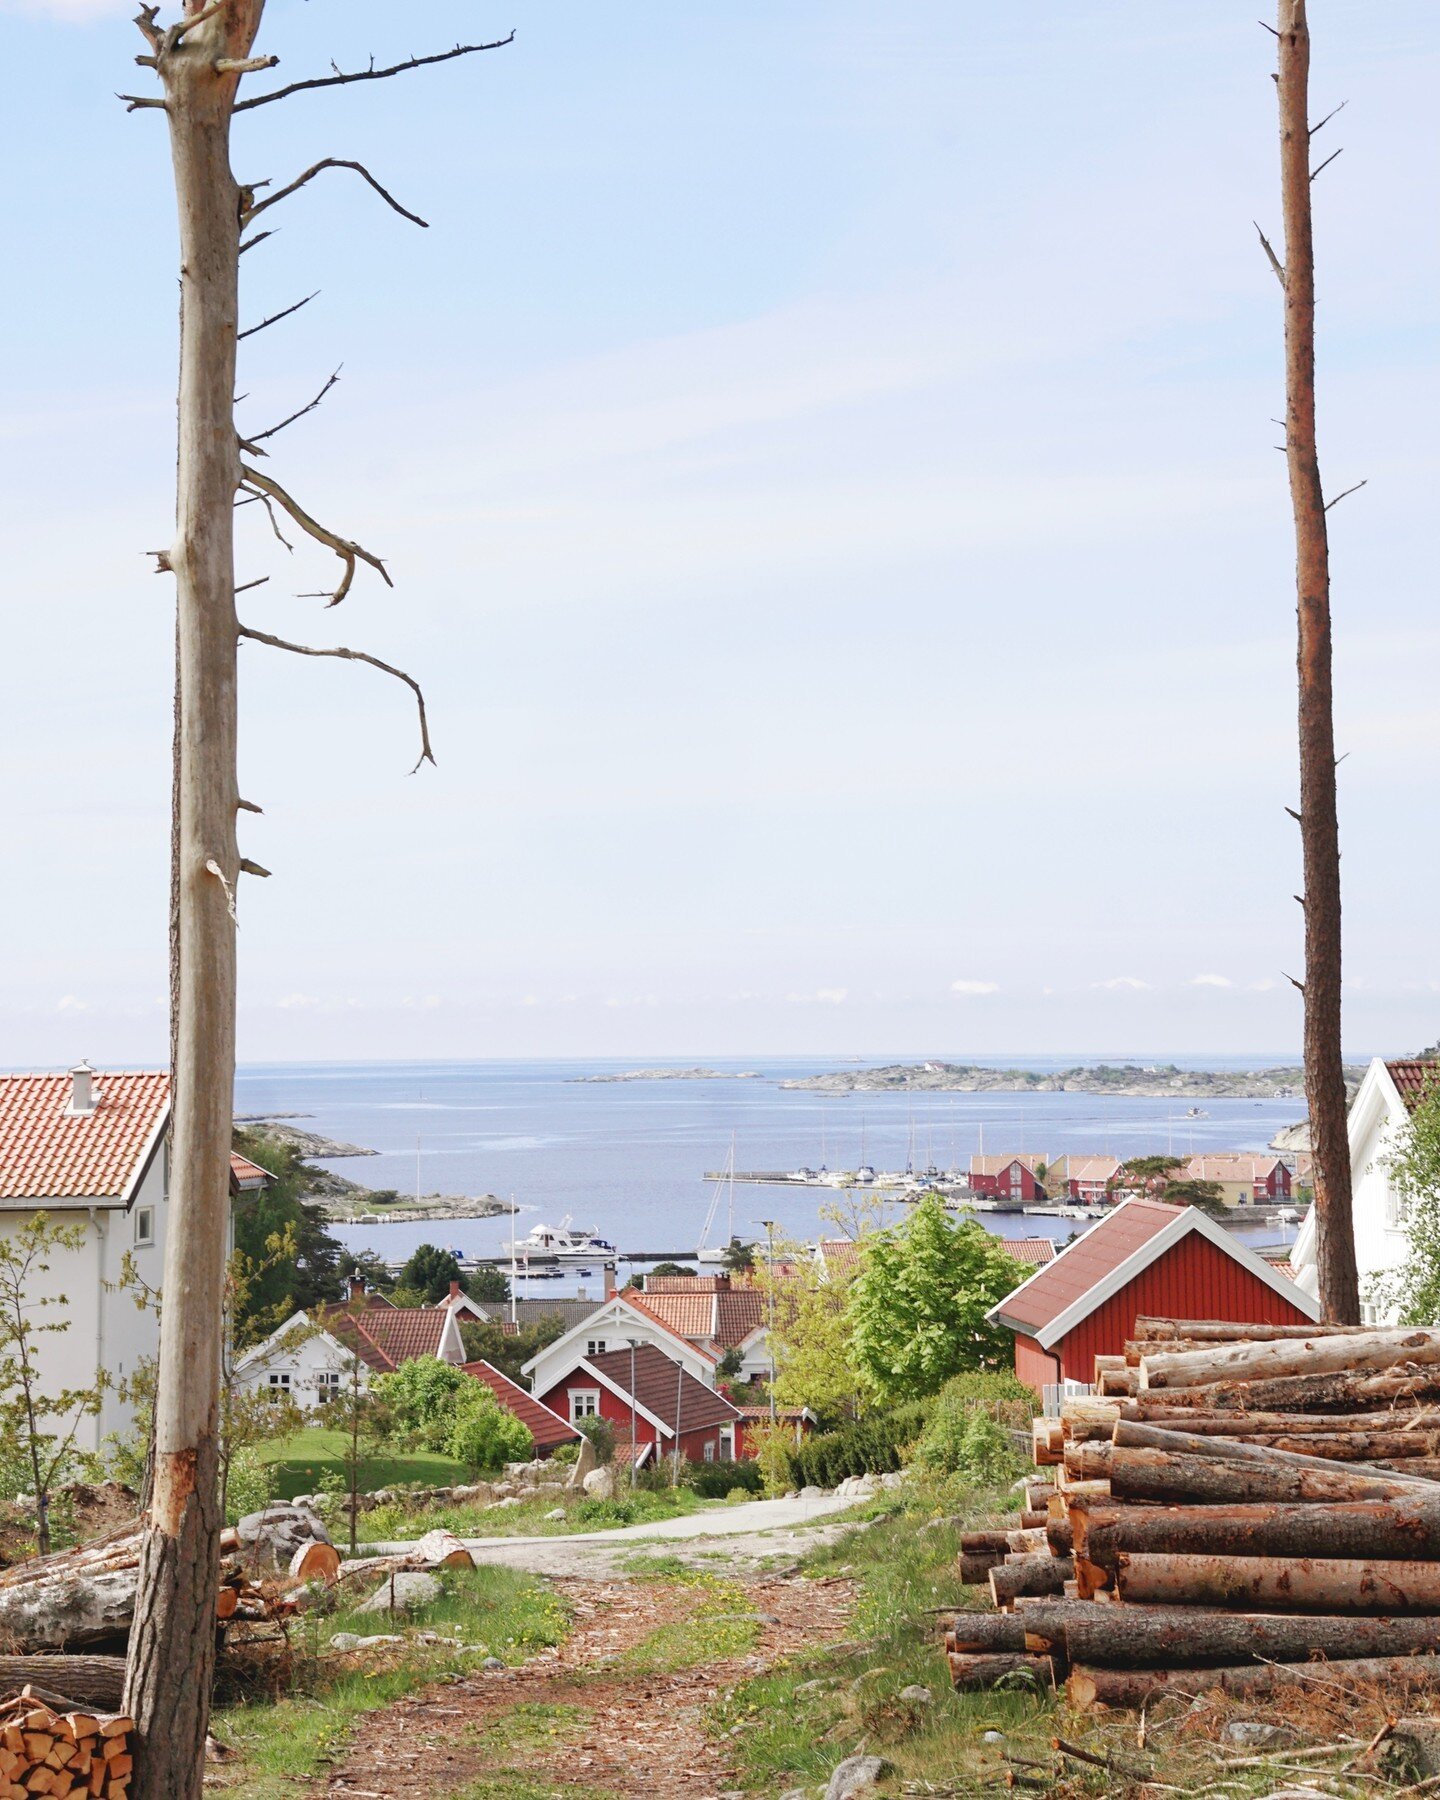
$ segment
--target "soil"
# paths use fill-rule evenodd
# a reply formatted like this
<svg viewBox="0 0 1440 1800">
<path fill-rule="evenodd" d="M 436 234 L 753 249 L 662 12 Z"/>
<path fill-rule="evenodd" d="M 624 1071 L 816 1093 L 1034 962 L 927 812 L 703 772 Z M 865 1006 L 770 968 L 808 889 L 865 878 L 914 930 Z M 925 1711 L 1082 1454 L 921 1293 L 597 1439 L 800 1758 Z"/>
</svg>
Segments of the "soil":
<svg viewBox="0 0 1440 1800">
<path fill-rule="evenodd" d="M 479 1673 L 368 1715 L 328 1776 L 306 1790 L 314 1800 L 441 1800 L 487 1778 L 517 1772 L 560 1793 L 642 1800 L 716 1800 L 734 1785 L 725 1742 L 707 1737 L 704 1713 L 723 1690 L 787 1655 L 843 1636 L 854 1593 L 845 1581 L 815 1582 L 771 1577 L 746 1584 L 747 1599 L 767 1621 L 752 1653 L 672 1673 L 613 1672 L 613 1661 L 662 1626 L 684 1620 L 693 1608 L 693 1594 L 682 1585 L 561 1578 L 554 1583 L 575 1618 L 567 1643 L 519 1669 Z M 548 1742 L 512 1722 L 516 1708 L 568 1708 L 569 1725 Z"/>
</svg>

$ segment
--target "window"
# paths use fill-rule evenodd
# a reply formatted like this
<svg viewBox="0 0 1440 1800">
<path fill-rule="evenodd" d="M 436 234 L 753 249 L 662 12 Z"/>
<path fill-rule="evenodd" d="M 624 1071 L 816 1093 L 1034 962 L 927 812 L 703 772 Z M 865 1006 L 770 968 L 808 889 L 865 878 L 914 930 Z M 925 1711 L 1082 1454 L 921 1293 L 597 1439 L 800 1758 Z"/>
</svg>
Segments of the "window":
<svg viewBox="0 0 1440 1800">
<path fill-rule="evenodd" d="M 323 1370 L 318 1373 L 316 1380 L 318 1388 L 322 1394 L 338 1392 L 342 1384 L 342 1376 L 339 1370 Z"/>
<path fill-rule="evenodd" d="M 587 1343 L 586 1356 L 605 1354 L 607 1350 L 607 1339 L 589 1339 Z"/>
<path fill-rule="evenodd" d="M 147 1206 L 137 1208 L 135 1214 L 134 1241 L 137 1246 L 153 1245 L 155 1240 L 154 1227 L 154 1207 Z"/>
<path fill-rule="evenodd" d="M 703 1446 L 703 1457 L 706 1462 L 714 1462 L 716 1459 L 716 1446 L 714 1440 L 706 1440 Z"/>
<path fill-rule="evenodd" d="M 268 1382 L 271 1389 L 288 1393 L 291 1389 L 292 1379 L 291 1372 L 287 1370 L 271 1371 L 268 1377 Z"/>
<path fill-rule="evenodd" d="M 727 1425 L 720 1428 L 719 1438 L 720 1452 L 721 1459 L 733 1461 L 735 1456 L 735 1429 L 733 1425 Z"/>
<path fill-rule="evenodd" d="M 591 1389 L 577 1389 L 570 1392 L 570 1417 L 572 1424 L 584 1419 L 597 1416 L 599 1412 L 599 1390 Z"/>
</svg>

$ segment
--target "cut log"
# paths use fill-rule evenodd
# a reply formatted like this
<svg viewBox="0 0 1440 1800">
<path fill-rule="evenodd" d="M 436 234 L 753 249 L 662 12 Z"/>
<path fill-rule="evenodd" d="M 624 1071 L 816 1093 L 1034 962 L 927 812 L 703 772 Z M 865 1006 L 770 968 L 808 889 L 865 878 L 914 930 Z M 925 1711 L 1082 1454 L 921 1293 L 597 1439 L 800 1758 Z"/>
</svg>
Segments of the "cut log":
<svg viewBox="0 0 1440 1800">
<path fill-rule="evenodd" d="M 1302 1339 L 1222 1344 L 1195 1351 L 1181 1351 L 1144 1358 L 1139 1369 L 1139 1390 L 1209 1385 L 1230 1380 L 1263 1380 L 1278 1377 L 1331 1373 L 1382 1372 L 1402 1363 L 1418 1366 L 1440 1364 L 1440 1330 L 1372 1331 L 1337 1335 L 1313 1334 Z"/>
<path fill-rule="evenodd" d="M 1104 1608 L 1083 1605 L 1064 1622 L 1061 1649 L 1074 1664 L 1125 1668 L 1236 1665 L 1259 1660 L 1283 1662 L 1440 1652 L 1440 1617 L 1368 1617 L 1224 1613 L 1185 1607 L 1123 1606 Z"/>
<path fill-rule="evenodd" d="M 1018 1596 L 1058 1595 L 1064 1592 L 1065 1583 L 1073 1579 L 1074 1571 L 1072 1559 L 1045 1554 L 1023 1557 L 992 1567 L 988 1573 L 993 1602 L 998 1608 L 1007 1606 Z"/>
<path fill-rule="evenodd" d="M 1068 1477 L 1077 1480 L 1106 1480 L 1109 1476 L 1111 1451 L 1111 1444 L 1107 1442 L 1093 1442 L 1077 1443 L 1073 1442 L 1066 1444 L 1063 1466 Z"/>
<path fill-rule="evenodd" d="M 1134 1338 L 1181 1339 L 1199 1342 L 1257 1342 L 1291 1340 L 1309 1340 L 1318 1336 L 1332 1337 L 1384 1335 L 1387 1328 L 1316 1323 L 1311 1325 L 1283 1325 L 1240 1323 L 1216 1320 L 1186 1320 L 1139 1314 L 1134 1321 Z M 1411 1327 L 1394 1327 L 1395 1335 L 1408 1335 Z"/>
<path fill-rule="evenodd" d="M 61 1575 L 0 1586 L 0 1640 L 24 1651 L 57 1650 L 123 1638 L 128 1634 L 134 1609 L 137 1571 L 133 1568 L 91 1574 Z"/>
<path fill-rule="evenodd" d="M 1323 1506 L 1311 1504 L 1226 1504 L 1098 1511 L 1084 1516 L 1080 1547 L 1088 1561 L 1113 1570 L 1119 1552 L 1278 1556 L 1375 1557 L 1408 1560 L 1440 1559 L 1440 1493 L 1434 1498 L 1418 1495 L 1383 1501 L 1362 1501 Z"/>
<path fill-rule="evenodd" d="M 1027 1484 L 1024 1494 L 1026 1510 L 1044 1510 L 1056 1491 L 1053 1482 L 1045 1481 L 1037 1481 Z"/>
<path fill-rule="evenodd" d="M 1020 1687 L 1031 1686 L 1049 1692 L 1056 1686 L 1053 1665 L 1049 1656 L 1018 1654 L 994 1654 L 972 1655 L 950 1653 L 948 1659 L 952 1683 L 957 1691 L 975 1691 L 1003 1685 Z"/>
<path fill-rule="evenodd" d="M 1085 1666 L 1073 1668 L 1066 1687 L 1070 1703 L 1081 1710 L 1092 1707 L 1138 1708 L 1167 1694 L 1192 1695 L 1218 1690 L 1237 1698 L 1260 1698 L 1286 1689 L 1312 1687 L 1321 1695 L 1343 1682 L 1383 1685 L 1388 1690 L 1435 1691 L 1440 1685 L 1440 1657 L 1420 1655 L 1333 1661 L 1317 1668 L 1303 1663 L 1178 1670 L 1120 1670 Z"/>
<path fill-rule="evenodd" d="M 1045 1466 L 1059 1461 L 1063 1455 L 1063 1431 L 1058 1418 L 1038 1417 L 1032 1421 L 1032 1459 L 1037 1466 Z"/>
<path fill-rule="evenodd" d="M 1049 1553 L 1049 1547 L 1045 1529 L 1041 1527 L 1020 1529 L 1007 1533 L 1007 1555 Z"/>
<path fill-rule="evenodd" d="M 340 1555 L 332 1544 L 316 1541 L 300 1546 L 292 1556 L 288 1571 L 290 1578 L 304 1582 L 319 1581 L 330 1583 L 337 1579 L 340 1568 Z"/>
<path fill-rule="evenodd" d="M 1080 1616 L 1090 1616 L 1095 1609 L 1087 1603 L 1052 1597 L 1020 1596 L 1010 1612 L 965 1612 L 952 1615 L 946 1630 L 945 1648 L 962 1653 L 1025 1652 L 1036 1654 L 1064 1653 L 1064 1633 L 1068 1621 Z"/>
<path fill-rule="evenodd" d="M 962 1585 L 982 1585 L 987 1583 L 992 1569 L 1003 1564 L 1005 1551 L 969 1555 L 962 1553 L 958 1559 L 958 1579 Z"/>
<path fill-rule="evenodd" d="M 1139 1399 L 1108 1403 L 1118 1408 L 1103 1436 L 1109 1438 L 1118 1419 L 1205 1435 L 1265 1438 L 1296 1433 L 1314 1435 L 1403 1432 L 1425 1436 L 1440 1433 L 1440 1408 L 1428 1403 L 1375 1411 L 1336 1413 L 1268 1412 L 1241 1410 L 1206 1411 Z M 1089 1421 L 1081 1428 L 1066 1419 L 1067 1443 L 1076 1442 L 1081 1429 L 1090 1430 Z"/>
<path fill-rule="evenodd" d="M 1112 1499 L 1218 1504 L 1271 1502 L 1310 1503 L 1376 1500 L 1414 1495 L 1419 1484 L 1392 1474 L 1371 1475 L 1356 1472 L 1350 1465 L 1320 1463 L 1318 1467 L 1251 1463 L 1147 1449 L 1114 1448 L 1109 1487 Z"/>
<path fill-rule="evenodd" d="M 976 1555 L 993 1553 L 1000 1559 L 1008 1552 L 1010 1531 L 1006 1530 L 974 1530 L 962 1533 L 959 1542 L 961 1554 Z"/>
<path fill-rule="evenodd" d="M 1048 1519 L 1048 1510 L 1027 1510 L 1022 1511 L 1019 1516 L 1020 1527 L 1026 1529 L 1043 1528 Z"/>
<path fill-rule="evenodd" d="M 1026 1629 L 1020 1614 L 1013 1612 L 987 1612 L 964 1612 L 956 1615 L 946 1629 L 944 1642 L 947 1653 L 972 1655 L 1002 1653 L 1026 1653 Z"/>
<path fill-rule="evenodd" d="M 1141 1371 L 1125 1367 L 1109 1370 L 1103 1373 L 1096 1384 L 1101 1396 L 1132 1396 L 1140 1391 Z"/>
<path fill-rule="evenodd" d="M 1323 1470 L 1332 1467 L 1328 1459 L 1250 1444 L 1242 1439 L 1205 1436 L 1122 1419 L 1115 1425 L 1112 1441 L 1116 1448 L 1150 1448 L 1195 1456 L 1250 1463 L 1264 1467 L 1293 1467 Z M 1384 1477 L 1385 1473 L 1372 1465 L 1357 1463 L 1352 1466 L 1356 1473 Z"/>
<path fill-rule="evenodd" d="M 1153 1398 L 1165 1404 L 1207 1410 L 1340 1412 L 1388 1405 L 1395 1402 L 1416 1404 L 1440 1401 L 1440 1369 L 1432 1365 L 1382 1374 L 1304 1374 L 1259 1381 L 1227 1381 L 1208 1386 L 1159 1389 Z"/>
<path fill-rule="evenodd" d="M 1049 1520 L 1045 1528 L 1047 1547 L 1052 1555 L 1063 1556 L 1071 1554 L 1074 1540 L 1071 1519 L 1067 1518 L 1058 1520 Z"/>
<path fill-rule="evenodd" d="M 125 1665 L 124 1657 L 96 1656 L 0 1656 L 0 1696 L 16 1692 L 28 1684 L 38 1685 L 64 1697 L 68 1702 L 105 1711 L 118 1710 L 122 1695 Z"/>
<path fill-rule="evenodd" d="M 1146 1604 L 1232 1607 L 1243 1611 L 1350 1612 L 1380 1614 L 1440 1613 L 1440 1563 L 1407 1560 L 1306 1558 L 1169 1553 L 1121 1553 L 1117 1553 L 1114 1586 L 1121 1600 Z"/>
</svg>

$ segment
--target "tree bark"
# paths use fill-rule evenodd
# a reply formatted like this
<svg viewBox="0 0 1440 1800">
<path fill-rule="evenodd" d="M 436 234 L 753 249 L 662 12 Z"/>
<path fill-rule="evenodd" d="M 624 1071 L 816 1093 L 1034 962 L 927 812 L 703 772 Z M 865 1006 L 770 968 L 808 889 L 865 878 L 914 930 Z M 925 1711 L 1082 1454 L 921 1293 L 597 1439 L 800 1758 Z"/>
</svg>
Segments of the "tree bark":
<svg viewBox="0 0 1440 1800">
<path fill-rule="evenodd" d="M 1189 1351 L 1166 1352 L 1144 1358 L 1139 1369 L 1140 1390 L 1147 1393 L 1158 1389 L 1199 1387 L 1237 1380 L 1253 1381 L 1286 1376 L 1379 1372 L 1402 1365 L 1422 1366 L 1440 1364 L 1440 1331 L 1413 1330 L 1402 1332 L 1374 1331 L 1298 1340 L 1220 1345 Z"/>
<path fill-rule="evenodd" d="M 125 1705 L 137 1722 L 134 1800 L 200 1800 L 214 1656 L 220 1510 L 217 1491 L 219 1390 L 234 1061 L 236 966 L 234 897 L 240 871 L 236 835 L 238 739 L 233 508 L 241 470 L 233 413 L 236 365 L 240 192 L 229 165 L 229 129 L 238 76 L 216 70 L 217 59 L 245 59 L 260 23 L 264 0 L 231 0 L 205 18 L 202 0 L 184 0 L 188 32 L 164 34 L 156 51 L 169 127 L 179 223 L 181 311 L 176 534 L 167 559 L 176 579 L 179 692 L 178 818 L 172 1144 L 160 1357 L 156 1394 L 154 1477 L 129 1654 Z"/>
<path fill-rule="evenodd" d="M 32 1684 L 64 1697 L 78 1707 L 88 1707 L 107 1712 L 119 1712 L 125 1675 L 125 1660 L 120 1656 L 0 1655 L 0 1693 L 8 1693 L 27 1684 Z"/>
<path fill-rule="evenodd" d="M 1228 1462 L 1250 1464 L 1268 1468 L 1306 1468 L 1318 1471 L 1331 1467 L 1326 1458 L 1252 1444 L 1242 1439 L 1207 1436 L 1122 1420 L 1115 1425 L 1112 1442 L 1114 1448 L 1148 1448 Z M 1349 1466 L 1353 1473 L 1385 1478 L 1385 1472 L 1370 1464 L 1354 1463 Z M 1410 1478 L 1418 1485 L 1425 1485 L 1425 1477 L 1417 1476 Z"/>
<path fill-rule="evenodd" d="M 1359 1413 L 1248 1412 L 1238 1410 L 1208 1413 L 1170 1405 L 1133 1401 L 1112 1403 L 1091 1401 L 1079 1404 L 1091 1409 L 1115 1404 L 1123 1410 L 1104 1418 L 1095 1409 L 1066 1416 L 1067 1448 L 1077 1444 L 1111 1441 L 1118 1419 L 1208 1436 L 1262 1439 L 1293 1434 L 1348 1436 L 1352 1434 L 1403 1432 L 1422 1441 L 1440 1435 L 1440 1410 L 1428 1405 Z"/>
<path fill-rule="evenodd" d="M 1116 1500 L 1144 1499 L 1179 1504 L 1260 1503 L 1264 1502 L 1327 1503 L 1409 1497 L 1416 1493 L 1416 1483 L 1396 1476 L 1357 1473 L 1352 1466 L 1320 1463 L 1319 1467 L 1244 1463 L 1154 1449 L 1117 1447 L 1113 1452 L 1110 1481 L 1111 1495 Z"/>
<path fill-rule="evenodd" d="M 1371 1327 L 1325 1323 L 1295 1325 L 1246 1324 L 1215 1320 L 1184 1320 L 1137 1314 L 1134 1327 L 1134 1339 L 1205 1341 L 1217 1342 L 1270 1341 L 1368 1331 Z"/>
<path fill-rule="evenodd" d="M 0 1591 L 0 1642 L 20 1652 L 52 1651 L 124 1639 L 132 1625 L 136 1596 L 136 1569 L 132 1568 L 52 1577 L 33 1582 L 12 1584 Z M 212 1609 L 209 1631 L 213 1639 L 214 1621 Z"/>
<path fill-rule="evenodd" d="M 1112 1570 L 1120 1552 L 1204 1553 L 1234 1555 L 1429 1558 L 1440 1560 L 1440 1495 L 1407 1497 L 1396 1500 L 1347 1502 L 1323 1506 L 1281 1503 L 1179 1506 L 1120 1510 L 1087 1517 L 1080 1548 L 1087 1561 Z"/>
<path fill-rule="evenodd" d="M 1308 100 L 1310 45 L 1305 0 L 1278 0 L 1278 83 L 1282 201 L 1285 245 L 1284 288 L 1286 396 L 1286 450 L 1296 547 L 1298 718 L 1305 955 L 1304 1004 L 1304 1064 L 1314 1166 L 1318 1294 L 1326 1321 L 1359 1324 L 1360 1302 L 1352 1213 L 1351 1172 L 1342 1048 L 1342 955 L 1340 862 L 1333 713 L 1331 611 L 1326 507 L 1318 464 L 1315 389 L 1315 291 Z"/>
<path fill-rule="evenodd" d="M 1123 1668 L 1192 1666 L 1198 1664 L 1240 1665 L 1252 1661 L 1304 1662 L 1320 1656 L 1328 1659 L 1404 1655 L 1440 1652 L 1440 1617 L 1374 1618 L 1346 1616 L 1238 1614 L 1187 1607 L 1116 1606 L 1100 1607 L 1082 1602 L 1075 1617 L 1065 1621 L 1060 1649 L 1075 1664 Z"/>
<path fill-rule="evenodd" d="M 997 1608 L 1008 1606 L 1017 1596 L 1041 1596 L 1062 1595 L 1066 1582 L 1074 1579 L 1073 1561 L 1067 1557 L 1058 1557 L 1045 1553 L 1014 1558 L 990 1568 L 989 1575 L 992 1599 Z"/>
<path fill-rule="evenodd" d="M 1026 1678 L 1043 1691 L 1052 1691 L 1055 1686 L 1054 1668 L 1049 1656 L 1018 1654 L 968 1654 L 950 1653 L 948 1659 L 952 1683 L 956 1691 L 973 1691 L 992 1688 L 1002 1680 L 1014 1681 L 1018 1678 Z"/>
<path fill-rule="evenodd" d="M 1137 1709 L 1167 1694 L 1189 1696 L 1217 1690 L 1236 1698 L 1255 1699 L 1292 1688 L 1311 1688 L 1320 1693 L 1341 1683 L 1379 1684 L 1388 1690 L 1433 1691 L 1440 1686 L 1440 1658 L 1424 1655 L 1341 1660 L 1314 1667 L 1305 1663 L 1177 1670 L 1118 1670 L 1086 1666 L 1073 1669 L 1066 1686 L 1069 1703 L 1081 1710 L 1097 1706 Z"/>
<path fill-rule="evenodd" d="M 1440 1397 L 1440 1366 L 1430 1365 L 1403 1372 L 1376 1374 L 1300 1374 L 1265 1380 L 1234 1380 L 1201 1387 L 1161 1389 L 1161 1398 L 1166 1406 L 1209 1411 L 1334 1411 L 1352 1407 L 1359 1410 L 1394 1402 L 1432 1402 Z"/>
<path fill-rule="evenodd" d="M 1005 1551 L 986 1551 L 988 1552 L 970 1554 L 962 1552 L 957 1565 L 958 1579 L 962 1585 L 985 1585 L 988 1581 L 991 1570 L 1003 1562 Z"/>
<path fill-rule="evenodd" d="M 1146 1604 L 1215 1606 L 1234 1609 L 1392 1614 L 1440 1612 L 1440 1563 L 1408 1560 L 1311 1558 L 1120 1552 L 1113 1585 L 1121 1600 Z"/>
</svg>

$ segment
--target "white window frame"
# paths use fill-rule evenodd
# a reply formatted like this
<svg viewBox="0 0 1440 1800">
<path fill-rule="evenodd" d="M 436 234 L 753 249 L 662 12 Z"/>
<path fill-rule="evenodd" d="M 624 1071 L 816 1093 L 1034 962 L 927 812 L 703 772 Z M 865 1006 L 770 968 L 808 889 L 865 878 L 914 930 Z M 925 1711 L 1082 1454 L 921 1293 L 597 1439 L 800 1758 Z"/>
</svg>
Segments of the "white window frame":
<svg viewBox="0 0 1440 1800">
<path fill-rule="evenodd" d="M 319 1391 L 323 1394 L 335 1394 L 341 1390 L 344 1380 L 341 1370 L 323 1369 L 317 1372 L 316 1384 Z"/>
<path fill-rule="evenodd" d="M 735 1427 L 732 1423 L 720 1426 L 719 1435 L 720 1460 L 735 1461 Z"/>
<path fill-rule="evenodd" d="M 290 1393 L 292 1388 L 292 1371 L 288 1370 L 270 1370 L 268 1377 L 269 1390 Z"/>
<path fill-rule="evenodd" d="M 711 1464 L 716 1460 L 716 1444 L 714 1439 L 708 1439 L 703 1443 L 702 1452 L 704 1461 Z"/>
<path fill-rule="evenodd" d="M 570 1390 L 570 1423 L 577 1424 L 589 1418 L 600 1416 L 600 1404 L 601 1390 L 597 1388 L 578 1388 Z"/>
<path fill-rule="evenodd" d="M 135 1208 L 134 1244 L 138 1247 L 154 1246 L 155 1241 L 155 1208 L 149 1205 Z"/>
<path fill-rule="evenodd" d="M 602 1355 L 607 1353 L 608 1340 L 603 1338 L 591 1339 L 587 1341 L 586 1356 Z"/>
</svg>

